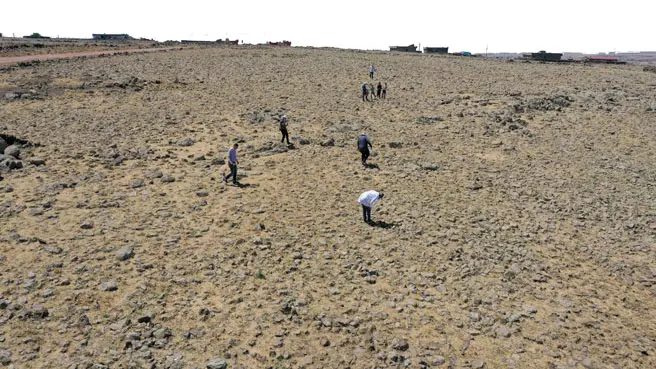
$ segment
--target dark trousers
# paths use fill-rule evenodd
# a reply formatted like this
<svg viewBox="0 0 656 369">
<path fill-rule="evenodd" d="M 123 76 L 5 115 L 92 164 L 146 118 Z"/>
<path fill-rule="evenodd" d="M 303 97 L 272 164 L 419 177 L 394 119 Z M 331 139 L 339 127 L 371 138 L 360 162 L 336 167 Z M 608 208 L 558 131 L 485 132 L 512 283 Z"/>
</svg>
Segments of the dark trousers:
<svg viewBox="0 0 656 369">
<path fill-rule="evenodd" d="M 230 164 L 229 162 L 230 173 L 225 177 L 225 181 L 227 181 L 232 175 L 233 180 L 233 184 L 236 184 L 237 182 L 237 164 L 235 163 Z"/>
<path fill-rule="evenodd" d="M 380 100 L 381 96 L 381 89 L 378 89 L 377 92 L 377 98 L 379 98 Z"/>
<path fill-rule="evenodd" d="M 366 161 L 370 155 L 370 152 L 368 148 L 363 148 L 365 149 L 359 149 L 360 153 L 361 151 L 362 159 L 361 158 L 363 166 L 365 163 L 366 165 Z"/>
<path fill-rule="evenodd" d="M 285 138 L 287 141 L 288 146 L 290 144 L 288 132 L 285 128 L 285 130 L 281 130 L 282 137 L 281 142 L 281 143 L 285 141 Z"/>
<path fill-rule="evenodd" d="M 364 205 L 362 205 L 363 213 L 363 220 L 366 222 L 371 222 L 371 207 L 368 207 Z"/>
<path fill-rule="evenodd" d="M 371 79 L 373 79 L 374 75 L 374 72 L 369 72 L 370 78 Z"/>
</svg>

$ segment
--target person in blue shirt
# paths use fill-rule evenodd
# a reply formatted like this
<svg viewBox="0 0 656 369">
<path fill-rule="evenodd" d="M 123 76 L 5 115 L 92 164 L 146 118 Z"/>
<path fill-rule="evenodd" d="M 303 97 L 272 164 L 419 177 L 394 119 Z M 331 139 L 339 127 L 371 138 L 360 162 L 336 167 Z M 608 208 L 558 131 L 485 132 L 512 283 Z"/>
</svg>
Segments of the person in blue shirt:
<svg viewBox="0 0 656 369">
<path fill-rule="evenodd" d="M 362 101 L 369 101 L 368 96 L 368 90 L 367 85 L 368 84 L 364 83 L 362 85 Z"/>
</svg>

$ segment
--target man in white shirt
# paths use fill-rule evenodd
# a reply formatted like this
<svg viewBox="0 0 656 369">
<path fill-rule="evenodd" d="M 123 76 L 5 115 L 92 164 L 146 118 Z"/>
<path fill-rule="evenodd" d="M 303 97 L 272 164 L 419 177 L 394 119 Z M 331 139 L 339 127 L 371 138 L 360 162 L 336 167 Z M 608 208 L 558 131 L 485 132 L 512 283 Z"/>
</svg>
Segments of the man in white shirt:
<svg viewBox="0 0 656 369">
<path fill-rule="evenodd" d="M 363 213 L 363 218 L 364 222 L 371 223 L 371 210 L 374 204 L 378 199 L 382 199 L 384 195 L 383 194 L 373 190 L 369 190 L 361 194 L 357 202 L 362 205 Z"/>
</svg>

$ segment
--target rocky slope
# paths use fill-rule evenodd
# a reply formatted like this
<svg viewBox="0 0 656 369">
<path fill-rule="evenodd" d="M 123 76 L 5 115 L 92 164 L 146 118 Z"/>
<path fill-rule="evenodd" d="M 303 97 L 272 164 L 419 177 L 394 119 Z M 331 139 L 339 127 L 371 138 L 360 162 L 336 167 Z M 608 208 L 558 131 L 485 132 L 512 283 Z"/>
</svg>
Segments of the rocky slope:
<svg viewBox="0 0 656 369">
<path fill-rule="evenodd" d="M 240 47 L 44 62 L 28 67 L 12 67 L 0 73 L 0 132 L 20 149 L 21 168 L 4 168 L 0 194 L 0 365 L 16 368 L 529 368 L 647 368 L 656 366 L 656 242 L 656 143 L 656 75 L 631 66 L 595 66 L 512 63 L 470 58 L 295 48 Z M 379 67 L 376 79 L 389 84 L 387 101 L 362 102 L 357 94 L 371 62 Z M 240 187 L 223 184 L 225 150 L 240 141 Z M 363 224 L 357 196 L 370 188 L 386 193 L 373 212 L 374 226 Z M 362 169 L 354 141 L 364 129 L 375 143 L 370 168 Z M 287 113 L 293 147 L 280 145 L 275 117 Z"/>
</svg>

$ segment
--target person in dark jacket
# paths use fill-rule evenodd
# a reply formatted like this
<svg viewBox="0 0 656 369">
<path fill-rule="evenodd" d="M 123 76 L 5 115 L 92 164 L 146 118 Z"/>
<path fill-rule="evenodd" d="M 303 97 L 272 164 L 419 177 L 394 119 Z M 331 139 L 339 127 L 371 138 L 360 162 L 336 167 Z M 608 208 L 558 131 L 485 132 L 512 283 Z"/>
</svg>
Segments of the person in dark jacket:
<svg viewBox="0 0 656 369">
<path fill-rule="evenodd" d="M 371 141 L 369 139 L 365 133 L 363 132 L 358 138 L 358 149 L 360 152 L 362 156 L 361 161 L 362 159 L 362 164 L 365 168 L 366 166 L 366 161 L 368 158 L 370 154 L 369 148 L 372 147 Z"/>
<path fill-rule="evenodd" d="M 362 86 L 362 101 L 369 101 L 368 96 L 368 89 L 366 83 L 363 83 Z"/>
<path fill-rule="evenodd" d="M 287 125 L 288 119 L 287 115 L 283 115 L 280 119 L 279 121 L 280 125 L 280 129 L 282 136 L 281 143 L 284 143 L 285 139 L 287 140 L 287 144 L 290 145 L 289 136 L 287 128 Z"/>
<path fill-rule="evenodd" d="M 377 86 L 377 98 L 380 99 L 381 97 L 382 86 L 380 82 L 379 82 Z"/>
</svg>

